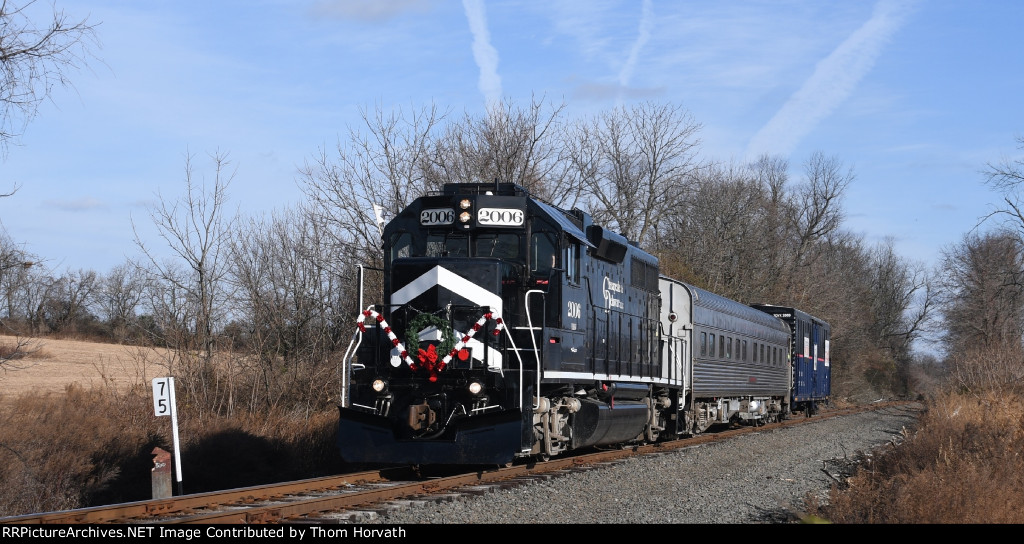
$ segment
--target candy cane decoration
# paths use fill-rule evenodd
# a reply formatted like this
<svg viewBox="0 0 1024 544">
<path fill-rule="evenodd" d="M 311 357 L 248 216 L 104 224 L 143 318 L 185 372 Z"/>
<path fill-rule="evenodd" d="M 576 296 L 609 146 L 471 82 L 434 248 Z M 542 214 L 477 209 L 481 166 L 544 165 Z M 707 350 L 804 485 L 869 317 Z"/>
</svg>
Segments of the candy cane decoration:
<svg viewBox="0 0 1024 544">
<path fill-rule="evenodd" d="M 495 313 L 497 312 L 493 308 L 489 308 L 489 311 L 484 314 L 472 327 L 470 331 L 459 340 L 450 352 L 443 360 L 442 365 L 446 365 L 475 335 L 484 325 L 489 320 L 493 318 L 496 324 L 492 334 L 496 337 L 500 336 L 503 326 L 503 319 Z"/>
<path fill-rule="evenodd" d="M 495 327 L 492 333 L 495 337 L 500 336 L 503 326 L 503 320 L 494 308 L 489 308 L 487 312 L 474 324 L 469 332 L 463 335 L 438 366 L 437 371 L 442 370 L 461 349 L 465 347 L 468 343 L 485 324 L 489 320 L 495 320 Z M 375 310 L 367 309 L 357 319 L 357 326 L 361 332 L 366 333 L 364 322 L 365 317 L 373 318 L 388 336 L 393 346 L 399 350 L 401 358 L 411 367 L 415 369 L 418 365 L 410 356 L 402 342 L 395 334 L 382 315 Z"/>
</svg>

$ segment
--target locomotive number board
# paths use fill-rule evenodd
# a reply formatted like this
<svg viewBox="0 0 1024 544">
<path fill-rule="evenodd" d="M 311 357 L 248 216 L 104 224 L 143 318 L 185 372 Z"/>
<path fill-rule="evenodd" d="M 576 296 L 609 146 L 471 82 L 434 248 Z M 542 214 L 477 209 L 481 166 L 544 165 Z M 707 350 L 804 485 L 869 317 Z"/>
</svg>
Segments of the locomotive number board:
<svg viewBox="0 0 1024 544">
<path fill-rule="evenodd" d="M 522 226 L 524 223 L 524 211 L 519 209 L 499 208 L 480 208 L 477 214 L 477 221 L 479 225 L 494 226 Z"/>
<path fill-rule="evenodd" d="M 431 226 L 432 225 L 448 225 L 453 223 L 455 215 L 454 210 L 450 208 L 441 208 L 437 209 L 425 209 L 420 212 L 420 221 L 421 225 Z"/>
</svg>

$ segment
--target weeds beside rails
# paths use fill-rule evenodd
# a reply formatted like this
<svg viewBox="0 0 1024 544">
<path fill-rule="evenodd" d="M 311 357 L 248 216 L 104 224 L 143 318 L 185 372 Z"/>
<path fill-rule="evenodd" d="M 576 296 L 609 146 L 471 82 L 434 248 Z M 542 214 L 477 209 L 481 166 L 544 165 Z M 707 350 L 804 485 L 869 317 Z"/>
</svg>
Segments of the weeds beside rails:
<svg viewBox="0 0 1024 544">
<path fill-rule="evenodd" d="M 859 524 L 1015 524 L 1024 522 L 1024 466 L 1024 420 L 1019 411 L 1024 399 L 1019 393 L 984 392 L 972 394 L 944 393 L 928 401 L 915 429 L 907 432 L 905 439 L 874 452 L 865 458 L 859 469 L 844 485 L 834 485 L 829 495 L 829 505 L 817 505 L 808 500 L 808 514 L 836 523 Z"/>
<path fill-rule="evenodd" d="M 150 389 L 140 386 L 117 396 L 104 388 L 87 389 L 70 385 L 63 394 L 29 394 L 6 400 L 0 413 L 0 517 L 64 510 L 148 499 L 152 498 L 153 448 L 172 449 L 169 419 L 154 417 Z M 336 410 L 311 414 L 277 413 L 203 419 L 181 417 L 182 460 L 184 493 L 194 493 L 319 476 L 343 471 L 334 446 L 336 431 Z"/>
</svg>

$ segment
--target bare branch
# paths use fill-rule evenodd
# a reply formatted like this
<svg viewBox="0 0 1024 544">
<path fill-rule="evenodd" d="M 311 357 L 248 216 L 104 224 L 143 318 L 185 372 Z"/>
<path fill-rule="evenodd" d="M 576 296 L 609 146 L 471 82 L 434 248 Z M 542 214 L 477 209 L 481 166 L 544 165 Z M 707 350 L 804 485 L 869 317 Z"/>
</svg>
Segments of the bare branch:
<svg viewBox="0 0 1024 544">
<path fill-rule="evenodd" d="M 69 73 L 84 67 L 93 55 L 92 50 L 99 47 L 95 24 L 89 24 L 87 18 L 75 22 L 64 11 L 52 6 L 52 19 L 46 26 L 39 26 L 29 19 L 26 13 L 37 1 L 31 0 L 20 6 L 6 0 L 0 1 L 0 147 L 6 148 L 8 142 L 20 136 L 37 114 L 41 103 L 50 98 L 54 87 L 71 87 Z"/>
</svg>

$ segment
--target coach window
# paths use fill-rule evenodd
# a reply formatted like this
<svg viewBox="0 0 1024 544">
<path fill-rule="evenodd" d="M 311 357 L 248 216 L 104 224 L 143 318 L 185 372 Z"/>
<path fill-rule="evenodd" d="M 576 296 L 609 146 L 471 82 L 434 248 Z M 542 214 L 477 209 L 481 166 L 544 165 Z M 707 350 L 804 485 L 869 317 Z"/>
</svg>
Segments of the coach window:
<svg viewBox="0 0 1024 544">
<path fill-rule="evenodd" d="M 733 340 L 732 337 L 727 337 L 727 340 L 725 344 L 726 350 L 725 358 L 732 359 L 733 354 L 732 351 Z"/>
<path fill-rule="evenodd" d="M 760 360 L 763 364 L 765 361 L 764 345 L 763 344 L 761 345 Z"/>
<path fill-rule="evenodd" d="M 754 362 L 757 362 L 758 344 L 757 342 L 752 342 L 752 343 Z"/>
<path fill-rule="evenodd" d="M 748 357 L 748 353 L 747 348 L 748 343 L 747 340 L 743 340 L 742 343 L 742 359 L 743 361 L 747 361 Z"/>
<path fill-rule="evenodd" d="M 701 333 L 700 348 L 700 356 L 706 356 L 707 352 L 707 335 L 706 331 Z"/>
<path fill-rule="evenodd" d="M 710 334 L 710 338 L 709 347 L 710 356 L 713 357 L 715 356 L 715 336 L 714 334 Z"/>
</svg>

